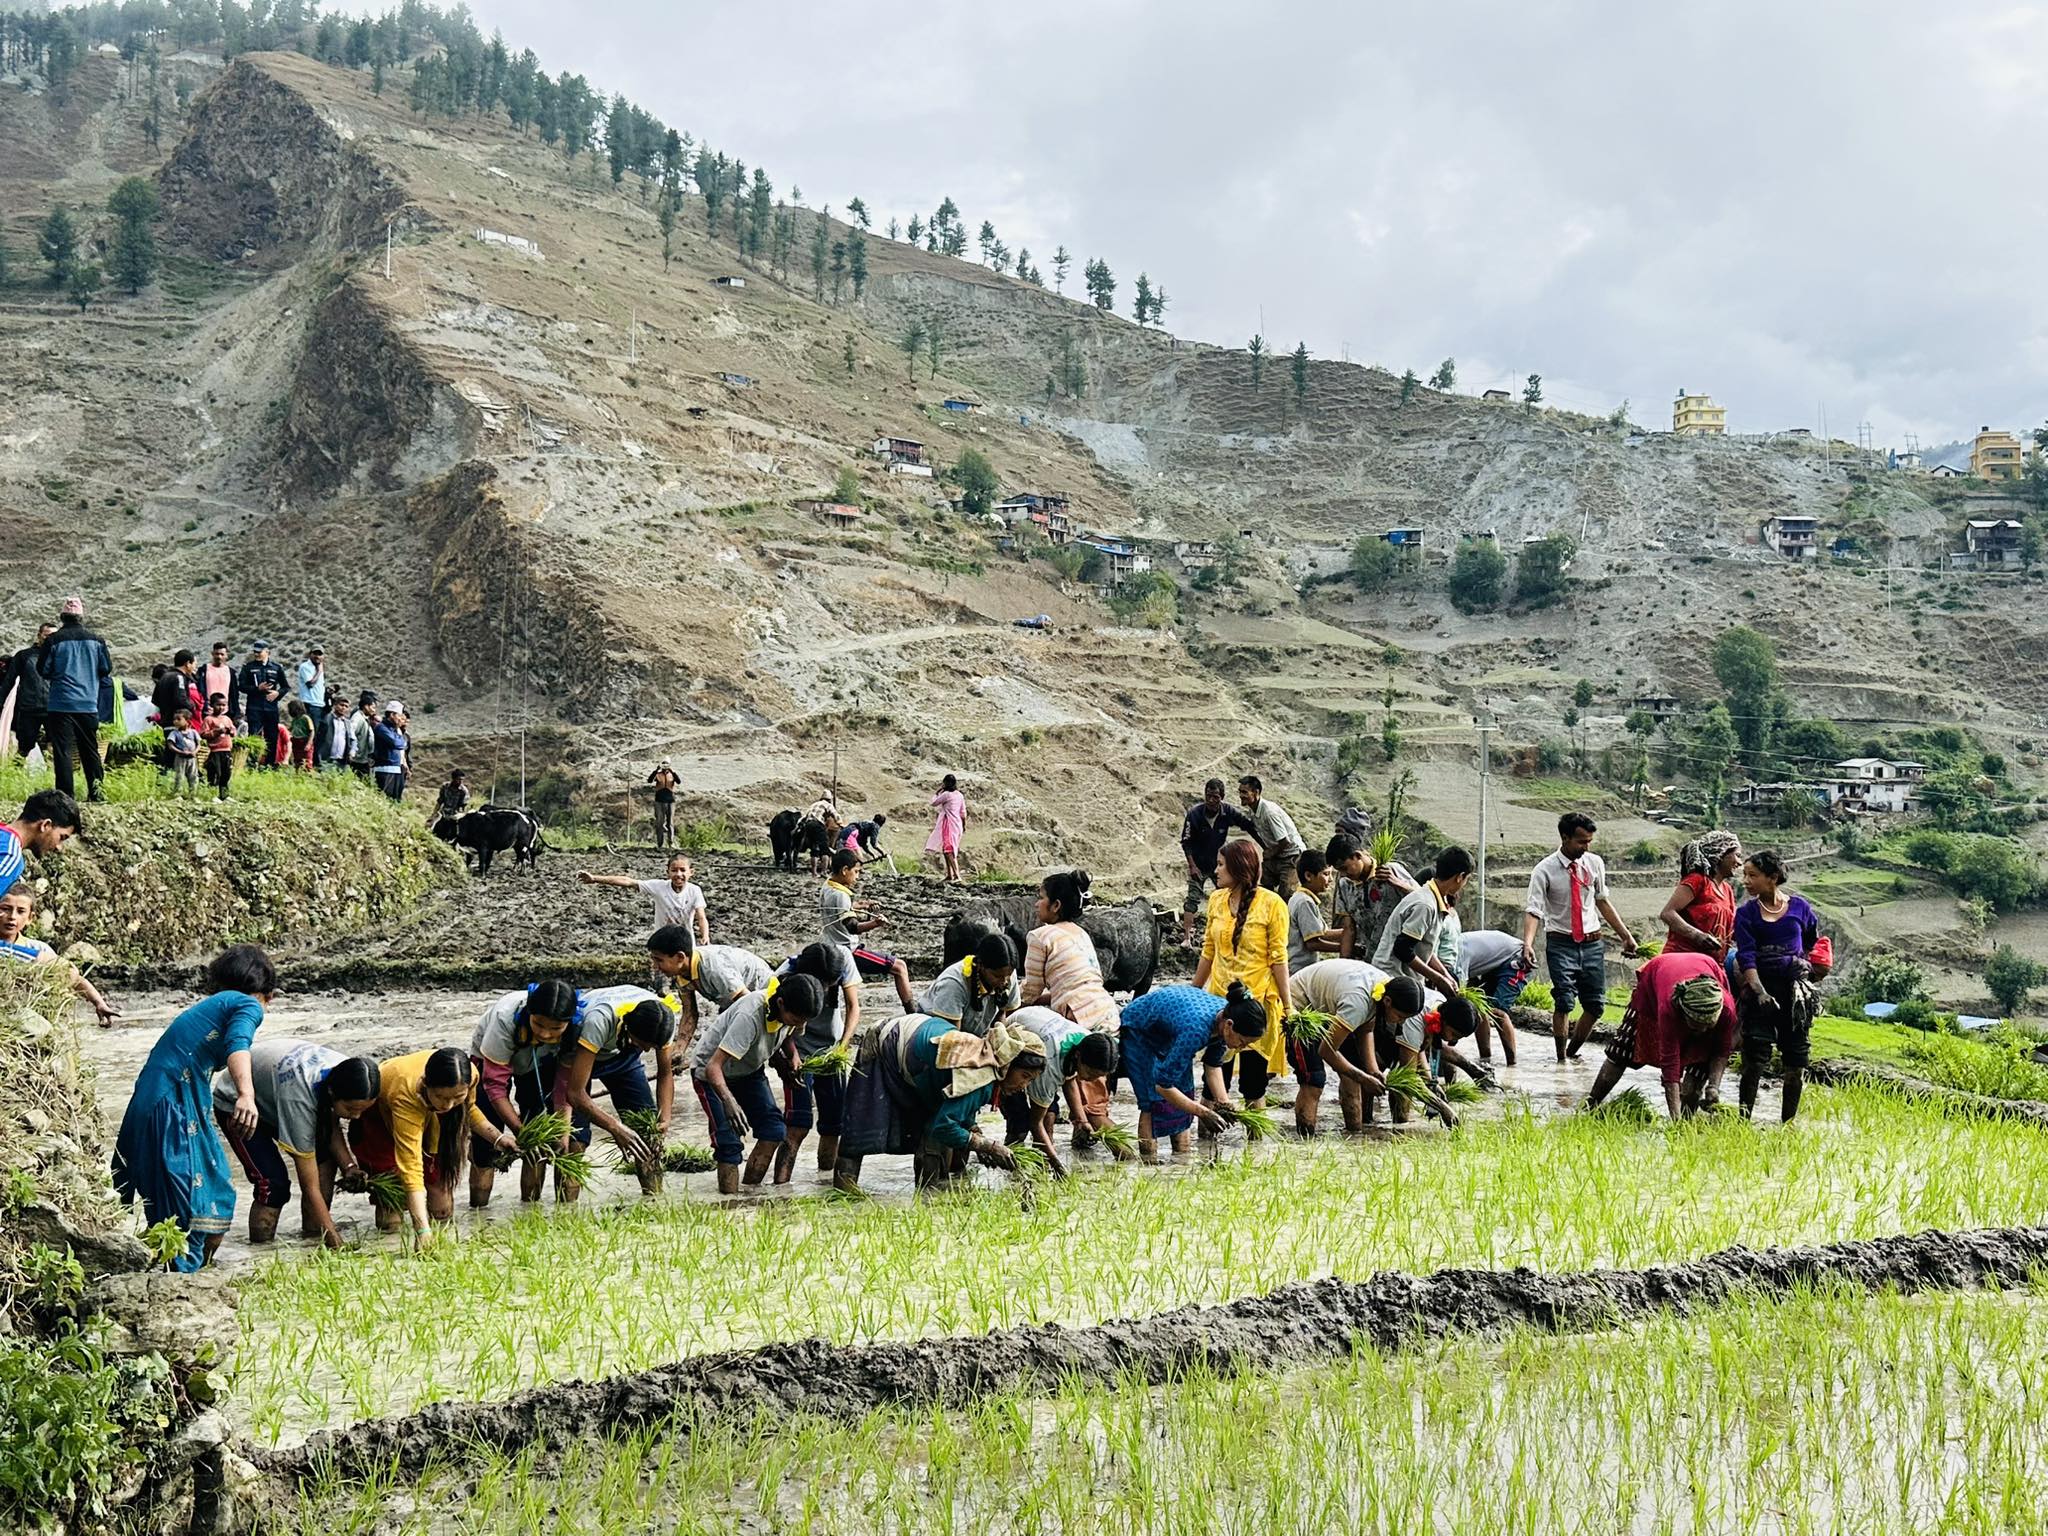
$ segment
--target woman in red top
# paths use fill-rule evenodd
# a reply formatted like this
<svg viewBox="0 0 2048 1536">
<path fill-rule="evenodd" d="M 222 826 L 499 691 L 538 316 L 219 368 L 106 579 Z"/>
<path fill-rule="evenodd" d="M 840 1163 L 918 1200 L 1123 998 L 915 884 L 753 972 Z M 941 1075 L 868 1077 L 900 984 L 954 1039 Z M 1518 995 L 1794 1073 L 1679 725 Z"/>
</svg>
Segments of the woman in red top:
<svg viewBox="0 0 2048 1536">
<path fill-rule="evenodd" d="M 1682 848 L 1679 859 L 1679 881 L 1659 916 L 1667 930 L 1666 952 L 1686 951 L 1724 957 L 1732 945 L 1737 899 L 1732 877 L 1743 861 L 1738 837 L 1732 832 L 1721 830 L 1708 832 Z"/>
<path fill-rule="evenodd" d="M 1659 1069 L 1668 1116 L 1675 1120 L 1718 1103 L 1718 1086 L 1736 1042 L 1738 1017 L 1721 958 L 1710 954 L 1667 949 L 1639 969 L 1629 1002 L 1585 1105 L 1597 1108 L 1627 1070 L 1647 1065 Z"/>
</svg>

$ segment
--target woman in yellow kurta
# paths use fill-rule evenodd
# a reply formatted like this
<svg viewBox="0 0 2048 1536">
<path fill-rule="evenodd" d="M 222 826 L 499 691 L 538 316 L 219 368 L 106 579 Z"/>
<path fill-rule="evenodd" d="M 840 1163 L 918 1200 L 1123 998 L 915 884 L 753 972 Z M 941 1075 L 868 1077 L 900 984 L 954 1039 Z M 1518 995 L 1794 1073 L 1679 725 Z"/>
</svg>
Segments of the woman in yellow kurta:
<svg viewBox="0 0 2048 1536">
<path fill-rule="evenodd" d="M 1240 1088 L 1247 1105 L 1262 1105 L 1269 1077 L 1286 1069 L 1286 1046 L 1282 1022 L 1291 1008 L 1287 962 L 1288 918 L 1284 901 L 1274 892 L 1260 888 L 1261 856 L 1258 844 L 1248 838 L 1226 842 L 1218 856 L 1215 893 L 1209 898 L 1203 951 L 1193 984 L 1221 996 L 1233 980 L 1241 981 L 1266 1008 L 1269 1028 L 1256 1044 L 1240 1054 Z"/>
<path fill-rule="evenodd" d="M 404 1187 L 407 1211 L 420 1244 L 430 1241 L 429 1219 L 452 1219 L 453 1192 L 469 1133 L 502 1152 L 517 1145 L 513 1133 L 493 1124 L 475 1101 L 476 1077 L 467 1053 L 445 1048 L 385 1060 L 380 1067 L 380 1091 L 373 1113 L 353 1123 L 352 1137 L 359 1160 L 366 1171 L 395 1171 Z M 400 1212 L 378 1210 L 379 1228 L 396 1229 Z"/>
</svg>

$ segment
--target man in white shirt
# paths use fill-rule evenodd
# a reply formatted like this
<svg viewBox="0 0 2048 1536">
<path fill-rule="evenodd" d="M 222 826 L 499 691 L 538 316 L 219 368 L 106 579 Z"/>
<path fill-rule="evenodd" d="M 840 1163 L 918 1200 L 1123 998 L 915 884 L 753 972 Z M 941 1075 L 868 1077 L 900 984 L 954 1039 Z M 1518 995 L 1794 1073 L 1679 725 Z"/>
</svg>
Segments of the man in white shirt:
<svg viewBox="0 0 2048 1536">
<path fill-rule="evenodd" d="M 1553 1038 L 1559 1063 L 1576 1057 L 1605 1009 L 1605 976 L 1602 921 L 1611 926 L 1625 949 L 1632 952 L 1636 946 L 1631 931 L 1611 903 L 1603 859 L 1589 851 L 1597 828 L 1591 816 L 1569 811 L 1559 821 L 1560 849 L 1537 864 L 1530 878 L 1522 935 L 1522 962 L 1533 969 L 1537 929 L 1544 932 L 1545 960 L 1553 991 Z M 1580 1018 L 1568 1037 L 1566 1023 L 1575 997 L 1581 1008 Z"/>
<path fill-rule="evenodd" d="M 687 854 L 678 853 L 669 860 L 666 879 L 636 879 L 630 876 L 583 872 L 578 875 L 581 882 L 637 890 L 653 901 L 655 928 L 673 924 L 692 929 L 699 944 L 709 944 L 711 940 L 706 902 L 700 887 L 693 880 L 693 863 Z"/>
<path fill-rule="evenodd" d="M 1243 775 L 1238 782 L 1240 804 L 1251 818 L 1262 850 L 1262 885 L 1286 899 L 1292 896 L 1298 887 L 1297 863 L 1304 846 L 1296 826 L 1284 808 L 1264 796 L 1262 782 L 1256 775 Z"/>
</svg>

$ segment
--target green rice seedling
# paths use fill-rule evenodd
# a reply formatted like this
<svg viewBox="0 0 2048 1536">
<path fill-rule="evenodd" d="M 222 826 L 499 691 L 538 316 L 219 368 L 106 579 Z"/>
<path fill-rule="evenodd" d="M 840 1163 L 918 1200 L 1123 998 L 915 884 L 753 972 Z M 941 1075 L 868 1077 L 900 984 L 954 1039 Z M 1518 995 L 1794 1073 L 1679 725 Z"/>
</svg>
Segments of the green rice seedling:
<svg viewBox="0 0 2048 1536">
<path fill-rule="evenodd" d="M 666 1172 L 686 1174 L 712 1171 L 716 1166 L 715 1158 L 707 1151 L 694 1145 L 674 1144 L 662 1147 L 662 1164 Z"/>
<path fill-rule="evenodd" d="M 843 1079 L 851 1077 L 854 1069 L 854 1054 L 849 1044 L 841 1040 L 825 1050 L 803 1058 L 798 1069 L 805 1074 L 837 1076 Z"/>
<path fill-rule="evenodd" d="M 1028 1180 L 1042 1176 L 1048 1172 L 1050 1165 L 1047 1155 L 1042 1148 L 1028 1141 L 1012 1145 L 1008 1148 L 1019 1176 Z"/>
<path fill-rule="evenodd" d="M 1292 1014 L 1285 1022 L 1284 1027 L 1289 1036 L 1305 1046 L 1312 1048 L 1320 1046 L 1338 1022 L 1334 1015 L 1310 1009 L 1301 1009 Z"/>
<path fill-rule="evenodd" d="M 659 1142 L 663 1138 L 658 1111 L 651 1109 L 631 1109 L 623 1111 L 619 1117 L 623 1126 L 651 1142 Z"/>
<path fill-rule="evenodd" d="M 1453 1104 L 1471 1104 L 1483 1101 L 1485 1094 L 1479 1084 L 1463 1079 L 1458 1079 L 1444 1084 L 1442 1090 L 1443 1096 Z"/>
<path fill-rule="evenodd" d="M 560 1178 L 579 1185 L 587 1185 L 592 1181 L 597 1167 L 587 1154 L 579 1150 L 572 1150 L 567 1152 L 556 1151 L 549 1160 Z"/>
<path fill-rule="evenodd" d="M 543 1160 L 550 1160 L 562 1140 L 571 1134 L 570 1120 L 559 1112 L 547 1110 L 528 1118 L 522 1125 L 516 1136 L 518 1149 L 521 1153 L 538 1156 Z"/>
<path fill-rule="evenodd" d="M 1460 989 L 1460 996 L 1482 1019 L 1490 1014 L 1493 1006 L 1487 994 L 1479 987 L 1469 984 Z"/>
<path fill-rule="evenodd" d="M 1136 1154 L 1138 1137 L 1132 1129 L 1112 1120 L 1093 1130 L 1094 1137 L 1113 1153 L 1120 1157 Z"/>
<path fill-rule="evenodd" d="M 1659 1118 L 1649 1099 L 1640 1088 L 1629 1087 L 1614 1095 L 1588 1113 L 1619 1124 L 1634 1126 L 1646 1126 L 1654 1123 Z"/>
<path fill-rule="evenodd" d="M 1278 1133 L 1278 1119 L 1271 1111 L 1254 1106 L 1246 1105 L 1235 1108 L 1232 1118 L 1247 1131 L 1248 1138 L 1255 1140 L 1269 1139 Z"/>
<path fill-rule="evenodd" d="M 407 1194 L 402 1180 L 396 1172 L 389 1170 L 370 1171 L 366 1176 L 367 1192 L 377 1208 L 388 1211 L 404 1209 L 407 1203 Z"/>
<path fill-rule="evenodd" d="M 1389 1093 L 1419 1101 L 1427 1098 L 1427 1087 L 1423 1076 L 1419 1069 L 1411 1063 L 1402 1062 L 1389 1067 L 1382 1074 Z"/>
</svg>

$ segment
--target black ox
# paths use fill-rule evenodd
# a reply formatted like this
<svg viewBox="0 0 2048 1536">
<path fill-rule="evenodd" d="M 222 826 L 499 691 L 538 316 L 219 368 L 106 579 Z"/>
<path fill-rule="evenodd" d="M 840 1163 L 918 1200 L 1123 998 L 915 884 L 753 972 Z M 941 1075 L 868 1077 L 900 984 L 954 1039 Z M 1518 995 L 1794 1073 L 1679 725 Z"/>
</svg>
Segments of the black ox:
<svg viewBox="0 0 2048 1536">
<path fill-rule="evenodd" d="M 1111 991 L 1139 995 L 1148 990 L 1156 974 L 1161 944 L 1160 920 L 1150 902 L 1141 898 L 1119 904 L 1092 907 L 1082 915 L 1081 925 L 1094 944 L 1105 984 Z M 1028 931 L 1036 925 L 1032 894 L 978 902 L 948 920 L 943 935 L 943 963 L 949 966 L 970 954 L 980 938 L 992 932 L 1006 936 L 1021 969 Z"/>
<path fill-rule="evenodd" d="M 510 850 L 517 865 L 536 867 L 538 855 L 547 848 L 538 819 L 529 809 L 487 807 L 455 817 L 440 817 L 431 827 L 435 835 L 474 856 L 476 874 L 486 874 L 495 855 Z"/>
</svg>

